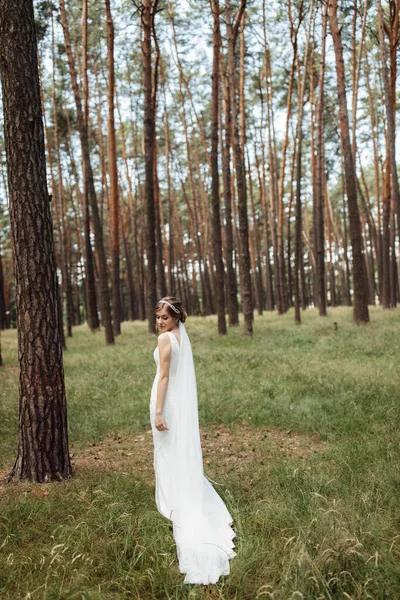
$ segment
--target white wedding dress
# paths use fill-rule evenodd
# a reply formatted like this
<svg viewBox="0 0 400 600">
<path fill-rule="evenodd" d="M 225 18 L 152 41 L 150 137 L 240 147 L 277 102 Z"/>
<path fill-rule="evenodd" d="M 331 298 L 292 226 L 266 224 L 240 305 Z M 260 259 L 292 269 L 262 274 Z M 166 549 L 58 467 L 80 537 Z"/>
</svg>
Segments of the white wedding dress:
<svg viewBox="0 0 400 600">
<path fill-rule="evenodd" d="M 159 431 L 154 427 L 154 422 L 159 372 L 159 358 L 158 347 L 154 352 L 157 371 L 153 384 L 150 403 L 150 415 L 154 444 L 154 465 L 156 480 L 156 502 L 159 512 L 172 521 L 180 571 L 185 574 L 184 583 L 199 584 L 216 583 L 221 575 L 227 575 L 230 571 L 229 560 L 235 556 L 233 539 L 236 534 L 231 528 L 232 518 L 223 501 L 203 473 L 203 465 L 199 429 L 196 381 L 191 345 L 184 326 L 180 321 L 180 346 L 174 333 L 168 332 L 171 344 L 171 355 L 168 388 L 164 404 L 163 413 L 168 431 Z"/>
</svg>

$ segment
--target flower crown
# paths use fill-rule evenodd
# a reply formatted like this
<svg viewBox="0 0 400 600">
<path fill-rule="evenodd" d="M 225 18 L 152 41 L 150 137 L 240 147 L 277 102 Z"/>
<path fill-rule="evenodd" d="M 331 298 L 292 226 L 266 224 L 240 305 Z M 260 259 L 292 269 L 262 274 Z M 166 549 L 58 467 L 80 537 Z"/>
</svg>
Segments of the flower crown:
<svg viewBox="0 0 400 600">
<path fill-rule="evenodd" d="M 166 300 L 163 299 L 158 302 L 166 304 L 177 314 L 180 314 L 180 310 L 176 307 Z"/>
</svg>

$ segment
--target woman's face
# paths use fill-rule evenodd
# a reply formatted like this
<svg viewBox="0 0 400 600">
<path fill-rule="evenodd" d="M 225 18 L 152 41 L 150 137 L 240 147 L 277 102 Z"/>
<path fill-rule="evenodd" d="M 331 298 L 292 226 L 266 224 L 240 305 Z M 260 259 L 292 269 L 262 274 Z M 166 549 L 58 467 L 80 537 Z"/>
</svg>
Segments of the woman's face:
<svg viewBox="0 0 400 600">
<path fill-rule="evenodd" d="M 162 331 L 170 331 L 177 326 L 177 319 L 171 316 L 165 307 L 156 310 L 156 321 L 158 328 Z"/>
</svg>

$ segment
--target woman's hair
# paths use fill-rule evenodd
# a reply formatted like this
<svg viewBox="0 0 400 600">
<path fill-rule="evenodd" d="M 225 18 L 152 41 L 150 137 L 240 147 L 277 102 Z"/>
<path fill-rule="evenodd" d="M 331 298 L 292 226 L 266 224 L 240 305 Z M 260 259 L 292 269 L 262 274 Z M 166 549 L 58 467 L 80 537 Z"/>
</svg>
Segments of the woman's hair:
<svg viewBox="0 0 400 600">
<path fill-rule="evenodd" d="M 181 322 L 184 323 L 187 317 L 187 313 L 182 309 L 182 302 L 175 297 L 171 297 L 167 296 L 158 301 L 155 307 L 155 313 L 162 308 L 166 308 L 171 317 L 178 317 Z"/>
</svg>

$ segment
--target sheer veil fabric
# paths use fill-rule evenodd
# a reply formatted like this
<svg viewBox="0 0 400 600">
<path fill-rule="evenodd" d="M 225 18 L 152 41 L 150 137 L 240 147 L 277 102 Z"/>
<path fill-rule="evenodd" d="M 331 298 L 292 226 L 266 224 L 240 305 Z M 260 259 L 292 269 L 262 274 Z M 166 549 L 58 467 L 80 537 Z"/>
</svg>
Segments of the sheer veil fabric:
<svg viewBox="0 0 400 600">
<path fill-rule="evenodd" d="M 180 347 L 174 333 L 168 332 L 172 346 L 168 388 L 163 411 L 168 431 L 158 431 L 154 425 L 155 410 L 159 372 L 158 347 L 154 354 L 157 370 L 153 385 L 150 404 L 150 414 L 154 444 L 154 466 L 156 478 L 156 500 L 158 511 L 172 521 L 180 571 L 185 574 L 184 583 L 205 584 L 216 583 L 221 575 L 227 575 L 230 571 L 229 560 L 235 556 L 233 539 L 236 533 L 231 528 L 232 518 L 223 501 L 204 475 L 199 428 L 196 380 L 191 345 L 184 324 L 179 322 Z"/>
</svg>

